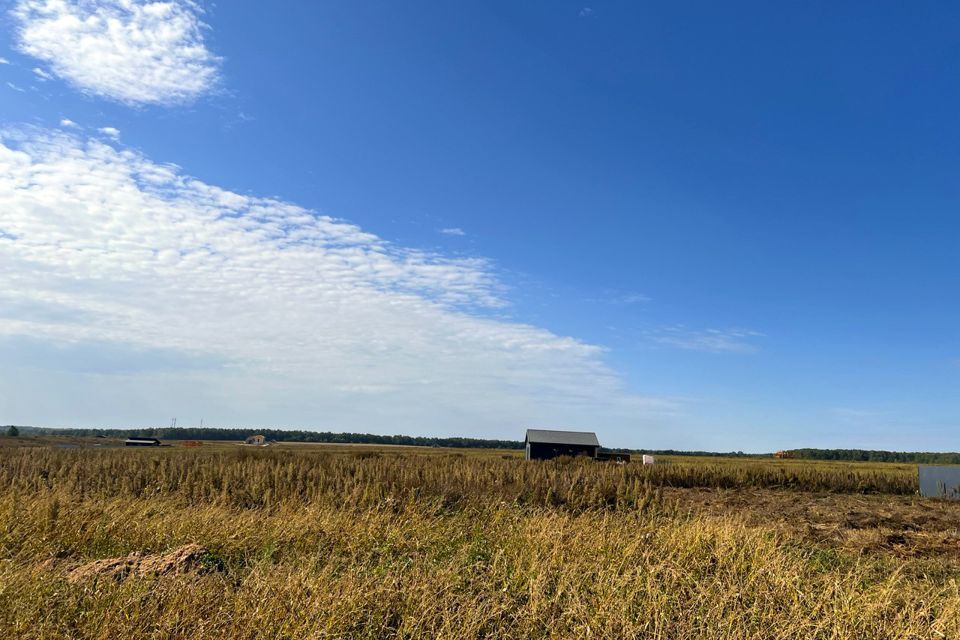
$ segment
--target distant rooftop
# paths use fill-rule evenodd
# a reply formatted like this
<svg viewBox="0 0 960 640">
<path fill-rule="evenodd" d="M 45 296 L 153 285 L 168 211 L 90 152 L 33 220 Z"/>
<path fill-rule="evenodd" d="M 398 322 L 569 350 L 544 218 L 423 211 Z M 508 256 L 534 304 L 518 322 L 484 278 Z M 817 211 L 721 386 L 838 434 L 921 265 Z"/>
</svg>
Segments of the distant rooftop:
<svg viewBox="0 0 960 640">
<path fill-rule="evenodd" d="M 568 444 L 588 446 L 600 446 L 597 436 L 594 432 L 588 432 L 553 430 L 528 429 L 526 433 L 525 442 L 551 444 Z"/>
</svg>

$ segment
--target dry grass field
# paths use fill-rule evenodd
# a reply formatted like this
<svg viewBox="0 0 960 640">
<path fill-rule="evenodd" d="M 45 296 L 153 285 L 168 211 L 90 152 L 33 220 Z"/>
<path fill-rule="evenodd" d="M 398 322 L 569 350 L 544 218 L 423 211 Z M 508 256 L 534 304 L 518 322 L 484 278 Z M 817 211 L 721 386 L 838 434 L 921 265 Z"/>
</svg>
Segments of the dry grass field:
<svg viewBox="0 0 960 640">
<path fill-rule="evenodd" d="M 812 639 L 960 638 L 960 504 L 917 498 L 915 466 L 676 457 L 653 467 L 568 460 L 525 463 L 516 452 L 378 447 L 283 445 L 254 450 L 229 444 L 135 450 L 111 447 L 109 442 L 69 442 L 43 438 L 0 443 L 0 637 L 5 638 L 770 638 Z"/>
</svg>

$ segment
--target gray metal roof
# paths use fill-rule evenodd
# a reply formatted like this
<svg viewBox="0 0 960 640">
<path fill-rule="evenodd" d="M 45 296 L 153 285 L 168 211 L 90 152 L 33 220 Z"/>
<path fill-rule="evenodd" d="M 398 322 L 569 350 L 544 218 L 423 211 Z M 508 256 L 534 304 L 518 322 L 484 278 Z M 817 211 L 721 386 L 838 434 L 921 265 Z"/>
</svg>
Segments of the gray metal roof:
<svg viewBox="0 0 960 640">
<path fill-rule="evenodd" d="M 589 446 L 600 446 L 598 439 L 595 433 L 591 432 L 585 432 L 553 430 L 527 429 L 525 442 L 552 444 L 567 444 Z"/>
</svg>

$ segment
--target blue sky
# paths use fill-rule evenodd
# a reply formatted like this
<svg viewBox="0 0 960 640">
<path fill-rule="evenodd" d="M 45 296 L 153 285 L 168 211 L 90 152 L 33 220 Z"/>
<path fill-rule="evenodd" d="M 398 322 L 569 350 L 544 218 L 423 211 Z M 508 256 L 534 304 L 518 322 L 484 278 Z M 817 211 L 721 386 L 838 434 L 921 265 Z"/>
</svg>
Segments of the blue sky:
<svg viewBox="0 0 960 640">
<path fill-rule="evenodd" d="M 960 368 L 958 220 L 960 9 L 951 3 L 839 5 L 596 2 L 367 3 L 223 3 L 15 0 L 0 7 L 0 358 L 0 422 L 60 426 L 197 424 L 239 425 L 520 438 L 527 425 L 595 429 L 605 444 L 634 447 L 763 451 L 799 446 L 954 450 Z"/>
</svg>

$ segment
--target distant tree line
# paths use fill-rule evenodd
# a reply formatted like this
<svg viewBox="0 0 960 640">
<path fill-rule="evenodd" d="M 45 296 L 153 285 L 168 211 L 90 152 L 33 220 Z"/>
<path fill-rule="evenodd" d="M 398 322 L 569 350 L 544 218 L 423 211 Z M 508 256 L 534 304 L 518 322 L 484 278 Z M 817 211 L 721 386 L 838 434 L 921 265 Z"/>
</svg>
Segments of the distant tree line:
<svg viewBox="0 0 960 640">
<path fill-rule="evenodd" d="M 169 427 L 131 429 L 55 429 L 24 426 L 20 427 L 6 427 L 7 435 L 22 434 L 93 437 L 98 436 L 120 438 L 140 436 L 172 440 L 240 441 L 253 434 L 262 434 L 270 441 L 345 444 L 369 444 L 464 448 L 505 449 L 524 449 L 523 441 L 453 437 L 434 437 L 325 432 L 253 428 Z M 898 452 L 878 450 L 801 448 L 784 451 L 796 459 L 944 464 L 960 464 L 960 453 L 944 452 Z M 618 452 L 671 456 L 731 457 L 754 458 L 769 457 L 773 454 L 745 453 L 741 451 L 727 452 L 633 449 L 611 449 Z"/>
<path fill-rule="evenodd" d="M 769 457 L 770 454 L 756 453 L 744 453 L 743 451 L 727 452 L 693 451 L 675 450 L 670 449 L 666 450 L 624 450 L 622 451 L 633 453 L 643 453 L 651 455 L 676 456 L 724 457 L 735 457 L 752 458 Z"/>
<path fill-rule="evenodd" d="M 786 451 L 798 459 L 819 460 L 858 461 L 906 463 L 946 464 L 960 464 L 960 453 L 946 452 L 899 452 L 879 450 L 845 449 L 823 449 L 801 448 Z"/>
<path fill-rule="evenodd" d="M 250 435 L 261 434 L 273 442 L 301 442 L 314 443 L 403 445 L 459 448 L 524 449 L 524 441 L 454 437 L 432 437 L 397 435 L 387 435 L 248 428 L 182 427 L 165 427 L 129 429 L 65 428 L 20 427 L 23 433 L 65 436 L 126 438 L 132 436 L 154 437 L 163 440 L 241 441 Z M 630 453 L 643 453 L 655 455 L 733 457 L 761 457 L 769 454 L 747 454 L 741 451 L 724 453 L 720 452 L 665 450 L 649 450 L 616 448 L 611 451 Z"/>
<path fill-rule="evenodd" d="M 250 435 L 261 434 L 271 441 L 280 442 L 293 442 L 351 444 L 407 445 L 420 446 L 464 448 L 489 448 L 520 449 L 524 446 L 521 441 L 451 437 L 424 437 L 400 435 L 385 435 L 354 433 L 317 432 L 311 431 L 246 428 L 170 427 L 132 429 L 91 429 L 87 428 L 53 429 L 30 427 L 22 427 L 23 433 L 69 436 L 92 437 L 100 436 L 119 438 L 134 436 L 152 437 L 164 440 L 241 441 Z"/>
</svg>

